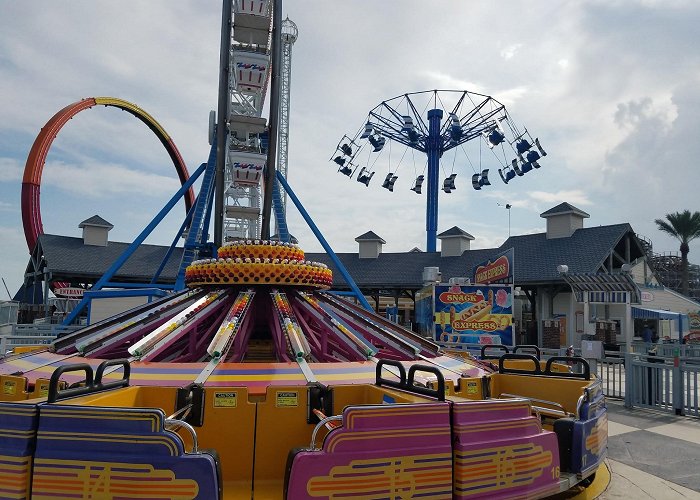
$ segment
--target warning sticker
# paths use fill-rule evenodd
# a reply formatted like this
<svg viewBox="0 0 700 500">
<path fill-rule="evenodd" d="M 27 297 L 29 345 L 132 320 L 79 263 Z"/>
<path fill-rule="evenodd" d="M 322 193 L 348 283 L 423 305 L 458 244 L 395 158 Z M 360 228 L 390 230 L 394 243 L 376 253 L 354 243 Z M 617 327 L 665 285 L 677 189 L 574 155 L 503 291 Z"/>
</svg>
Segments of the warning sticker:
<svg viewBox="0 0 700 500">
<path fill-rule="evenodd" d="M 12 395 L 16 394 L 16 382 L 7 380 L 3 382 L 3 394 Z"/>
<path fill-rule="evenodd" d="M 234 408 L 237 407 L 237 392 L 215 392 L 213 406 L 216 407 Z"/>
<path fill-rule="evenodd" d="M 477 394 L 478 392 L 478 384 L 479 383 L 470 381 L 471 382 L 467 382 L 467 387 L 466 392 L 469 394 Z"/>
<path fill-rule="evenodd" d="M 40 397 L 44 397 L 48 396 L 49 383 L 45 382 L 41 382 L 43 383 L 39 383 L 39 395 Z"/>
<path fill-rule="evenodd" d="M 298 392 L 294 391 L 281 391 L 276 393 L 276 407 L 298 407 Z"/>
</svg>

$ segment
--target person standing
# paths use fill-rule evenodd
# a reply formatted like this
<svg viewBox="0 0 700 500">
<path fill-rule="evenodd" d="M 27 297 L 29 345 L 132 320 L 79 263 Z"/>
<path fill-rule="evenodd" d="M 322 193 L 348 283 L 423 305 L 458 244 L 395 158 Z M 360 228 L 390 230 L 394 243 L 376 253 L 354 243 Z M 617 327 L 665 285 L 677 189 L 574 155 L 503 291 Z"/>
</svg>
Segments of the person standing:
<svg viewBox="0 0 700 500">
<path fill-rule="evenodd" d="M 652 331 L 647 323 L 645 323 L 642 332 L 642 338 L 643 342 L 647 343 L 651 343 L 652 341 Z"/>
</svg>

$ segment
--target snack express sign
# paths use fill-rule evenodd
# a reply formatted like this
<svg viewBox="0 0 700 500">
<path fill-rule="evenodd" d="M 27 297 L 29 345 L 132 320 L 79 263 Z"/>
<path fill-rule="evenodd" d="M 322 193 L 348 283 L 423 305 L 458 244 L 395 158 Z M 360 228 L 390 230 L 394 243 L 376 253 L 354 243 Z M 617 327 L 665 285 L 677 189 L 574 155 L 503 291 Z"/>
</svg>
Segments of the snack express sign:
<svg viewBox="0 0 700 500">
<path fill-rule="evenodd" d="M 442 342 L 478 343 L 484 344 L 497 343 L 499 339 L 493 337 L 500 337 L 500 343 L 512 346 L 512 312 L 513 298 L 512 287 L 508 285 L 436 285 L 434 296 L 435 301 L 434 310 L 435 340 Z"/>
</svg>

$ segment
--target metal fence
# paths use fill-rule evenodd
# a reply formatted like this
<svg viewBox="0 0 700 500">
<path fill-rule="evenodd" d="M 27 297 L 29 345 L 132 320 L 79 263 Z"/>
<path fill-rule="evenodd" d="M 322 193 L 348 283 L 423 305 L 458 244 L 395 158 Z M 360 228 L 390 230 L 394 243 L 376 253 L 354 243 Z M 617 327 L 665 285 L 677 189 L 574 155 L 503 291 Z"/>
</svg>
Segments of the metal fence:
<svg viewBox="0 0 700 500">
<path fill-rule="evenodd" d="M 83 327 L 79 326 L 65 326 L 58 324 L 28 324 L 12 325 L 8 333 L 4 335 L 0 335 L 0 357 L 4 356 L 18 346 L 41 345 L 48 345 L 60 334 L 71 332 Z"/>
<path fill-rule="evenodd" d="M 627 394 L 625 398 L 625 405 L 629 407 L 642 407 L 671 412 L 680 415 L 700 417 L 699 392 L 700 357 L 697 355 L 698 349 L 694 348 L 680 350 L 677 346 L 672 355 L 659 355 L 658 346 L 655 352 L 634 352 L 626 355 L 626 362 L 629 367 L 626 382 Z M 681 351 L 686 355 L 680 356 Z"/>
</svg>

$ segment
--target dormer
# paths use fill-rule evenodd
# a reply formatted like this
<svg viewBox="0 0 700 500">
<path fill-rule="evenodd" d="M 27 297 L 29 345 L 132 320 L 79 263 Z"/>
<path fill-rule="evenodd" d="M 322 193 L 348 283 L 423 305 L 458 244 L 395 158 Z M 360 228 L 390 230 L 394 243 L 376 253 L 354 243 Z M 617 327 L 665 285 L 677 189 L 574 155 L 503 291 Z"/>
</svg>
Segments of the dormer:
<svg viewBox="0 0 700 500">
<path fill-rule="evenodd" d="M 361 235 L 354 239 L 359 243 L 359 259 L 376 259 L 381 254 L 382 246 L 387 242 L 370 230 L 362 235 Z"/>
<path fill-rule="evenodd" d="M 470 241 L 475 239 L 473 236 L 456 226 L 455 226 L 437 235 L 437 238 L 441 240 L 441 257 L 448 257 L 461 256 L 464 251 L 470 250 Z"/>
<path fill-rule="evenodd" d="M 108 233 L 114 226 L 97 215 L 95 215 L 80 223 L 78 227 L 83 229 L 83 241 L 84 245 L 101 246 L 106 247 L 108 243 Z"/>
<path fill-rule="evenodd" d="M 547 219 L 546 228 L 546 235 L 547 239 L 570 237 L 576 230 L 584 227 L 583 220 L 590 217 L 590 215 L 568 203 L 564 202 L 540 214 L 541 217 Z"/>
</svg>

